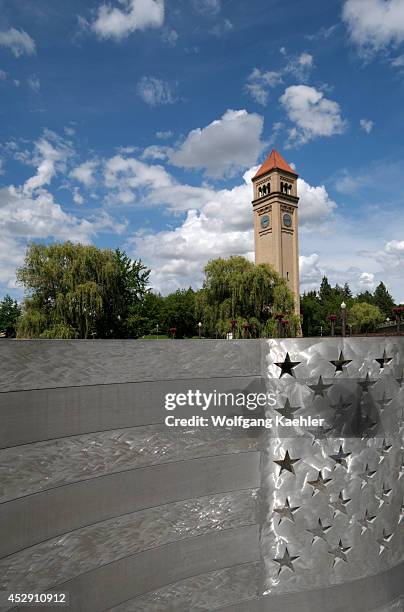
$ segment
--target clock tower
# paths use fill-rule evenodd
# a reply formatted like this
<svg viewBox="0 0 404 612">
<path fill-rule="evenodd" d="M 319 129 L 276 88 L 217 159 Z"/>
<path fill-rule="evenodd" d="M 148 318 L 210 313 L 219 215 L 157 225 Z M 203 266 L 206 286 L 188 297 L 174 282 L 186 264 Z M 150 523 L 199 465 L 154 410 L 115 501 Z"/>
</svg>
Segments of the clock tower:
<svg viewBox="0 0 404 612">
<path fill-rule="evenodd" d="M 255 251 L 255 264 L 268 263 L 285 279 L 290 290 L 294 293 L 296 314 L 300 314 L 298 231 L 298 217 L 297 174 L 282 157 L 277 151 L 273 150 L 252 179 L 254 194 L 253 203 Z"/>
</svg>

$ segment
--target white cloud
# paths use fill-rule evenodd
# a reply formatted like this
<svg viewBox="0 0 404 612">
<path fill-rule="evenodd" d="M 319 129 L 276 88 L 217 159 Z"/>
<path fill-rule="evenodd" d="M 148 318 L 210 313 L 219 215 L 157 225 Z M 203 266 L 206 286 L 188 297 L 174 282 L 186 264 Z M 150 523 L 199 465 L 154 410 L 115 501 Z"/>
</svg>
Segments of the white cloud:
<svg viewBox="0 0 404 612">
<path fill-rule="evenodd" d="M 70 176 L 80 182 L 86 187 L 88 188 L 94 185 L 95 182 L 94 173 L 98 165 L 98 162 L 94 160 L 83 163 L 76 167 L 71 171 Z"/>
<path fill-rule="evenodd" d="M 286 66 L 283 71 L 286 75 L 288 73 L 292 75 L 300 81 L 306 81 L 314 65 L 314 59 L 312 54 L 306 52 L 302 52 L 299 56 L 290 58 Z"/>
<path fill-rule="evenodd" d="M 4 46 L 9 48 L 16 58 L 24 54 L 31 55 L 35 53 L 36 49 L 34 40 L 30 37 L 28 33 L 23 30 L 18 30 L 14 28 L 8 29 L 10 30 L 0 32 L 0 46 Z"/>
<path fill-rule="evenodd" d="M 317 253 L 313 253 L 308 256 L 301 255 L 299 258 L 300 280 L 301 288 L 301 292 L 318 288 L 324 275 L 324 271 L 319 264 L 320 258 Z"/>
<path fill-rule="evenodd" d="M 264 106 L 267 104 L 269 93 L 269 89 L 275 87 L 282 82 L 282 76 L 280 72 L 272 71 L 262 71 L 255 67 L 254 69 L 248 77 L 245 87 L 246 92 L 250 94 L 253 99 L 258 103 Z"/>
<path fill-rule="evenodd" d="M 220 37 L 227 32 L 228 32 L 232 31 L 234 27 L 232 22 L 228 19 L 226 19 L 221 22 L 219 22 L 211 29 L 211 33 L 216 36 Z"/>
<path fill-rule="evenodd" d="M 360 119 L 360 126 L 362 130 L 364 130 L 368 135 L 372 131 L 374 126 L 374 122 L 372 120 L 364 119 Z"/>
<path fill-rule="evenodd" d="M 120 155 L 116 155 L 105 163 L 104 174 L 104 181 L 105 185 L 111 192 L 109 199 L 111 202 L 115 202 L 123 204 L 131 204 L 137 200 L 143 201 L 150 190 L 160 189 L 164 187 L 170 187 L 173 183 L 171 177 L 163 167 L 158 165 L 150 165 L 133 158 L 126 158 Z"/>
<path fill-rule="evenodd" d="M 160 131 L 156 132 L 155 136 L 159 139 L 166 140 L 172 137 L 173 136 L 173 132 L 170 130 L 166 130 L 168 131 Z"/>
<path fill-rule="evenodd" d="M 74 190 L 73 195 L 73 199 L 76 204 L 81 205 L 84 203 L 84 199 L 82 196 L 78 187 L 75 187 Z"/>
<path fill-rule="evenodd" d="M 220 12 L 221 8 L 221 0 L 192 0 L 192 4 L 195 10 L 201 14 L 206 15 L 216 15 Z"/>
<path fill-rule="evenodd" d="M 245 110 L 227 110 L 221 118 L 214 121 L 204 128 L 198 128 L 190 132 L 183 143 L 170 155 L 170 162 L 175 165 L 186 168 L 204 169 L 209 176 L 218 177 L 226 174 L 230 175 L 255 163 L 264 146 L 261 140 L 263 128 L 263 119 L 259 114 L 249 113 Z"/>
<path fill-rule="evenodd" d="M 362 52 L 366 54 L 372 53 L 392 45 L 398 45 L 404 41 L 404 3 L 400 0 L 346 0 L 343 8 L 342 17 L 348 28 L 351 40 L 360 47 Z"/>
<path fill-rule="evenodd" d="M 144 76 L 139 82 L 137 86 L 137 92 L 144 102 L 152 106 L 171 104 L 175 102 L 176 100 L 169 83 L 157 78 L 149 76 Z"/>
<path fill-rule="evenodd" d="M 36 75 L 32 75 L 27 79 L 27 83 L 30 88 L 36 93 L 39 93 L 40 89 L 40 82 L 37 76 Z"/>
<path fill-rule="evenodd" d="M 323 93 L 312 87 L 305 85 L 295 85 L 287 88 L 281 97 L 280 100 L 286 111 L 289 118 L 295 125 L 290 132 L 290 143 L 302 144 L 320 136 L 329 136 L 342 133 L 346 127 L 346 122 L 342 119 L 339 104 L 336 102 L 325 98 Z"/>
<path fill-rule="evenodd" d="M 170 148 L 166 146 L 152 145 L 145 148 L 141 156 L 143 160 L 144 159 L 166 160 L 167 159 Z"/>
<path fill-rule="evenodd" d="M 298 191 L 300 199 L 299 204 L 299 222 L 303 228 L 320 229 L 322 226 L 329 225 L 337 205 L 333 200 L 331 200 L 324 185 L 318 186 L 310 186 L 304 179 L 298 178 Z"/>
<path fill-rule="evenodd" d="M 173 30 L 167 30 L 163 33 L 162 38 L 164 42 L 173 47 L 176 45 L 179 37 L 177 32 L 176 31 L 172 29 Z"/>
<path fill-rule="evenodd" d="M 72 153 L 70 148 L 63 140 L 58 137 L 51 131 L 45 131 L 45 135 L 35 145 L 35 154 L 32 163 L 37 166 L 37 170 L 36 174 L 28 179 L 24 185 L 24 192 L 29 195 L 34 191 L 50 183 L 52 179 L 56 174 L 58 170 L 64 170 L 68 158 Z"/>
<path fill-rule="evenodd" d="M 0 71 L 0 80 L 6 80 L 7 78 L 7 73 L 5 71 L 1 70 Z"/>
<path fill-rule="evenodd" d="M 373 290 L 375 286 L 375 277 L 374 273 L 363 272 L 362 274 L 361 272 L 359 279 L 359 283 L 360 287 L 364 290 Z"/>
<path fill-rule="evenodd" d="M 391 240 L 385 244 L 383 249 L 377 253 L 377 261 L 387 270 L 395 276 L 397 275 L 402 278 L 402 272 L 404 265 L 404 240 Z"/>
<path fill-rule="evenodd" d="M 92 24 L 92 29 L 100 38 L 121 40 L 137 30 L 143 30 L 149 28 L 157 28 L 162 26 L 164 22 L 164 0 L 120 0 L 120 4 L 123 5 L 123 9 L 112 6 L 108 4 L 103 4 L 99 7 L 97 18 Z"/>
<path fill-rule="evenodd" d="M 283 78 L 291 75 L 300 81 L 306 81 L 314 65 L 314 59 L 312 55 L 306 52 L 301 53 L 299 56 L 288 56 L 286 49 L 282 47 L 281 52 L 287 61 L 286 65 L 278 71 L 266 71 L 255 68 L 247 78 L 245 90 L 256 102 L 264 106 L 268 103 L 270 89 L 274 88 L 283 82 Z"/>
<path fill-rule="evenodd" d="M 404 68 L 404 54 L 401 55 L 391 60 L 391 64 L 393 67 L 400 68 Z"/>
</svg>

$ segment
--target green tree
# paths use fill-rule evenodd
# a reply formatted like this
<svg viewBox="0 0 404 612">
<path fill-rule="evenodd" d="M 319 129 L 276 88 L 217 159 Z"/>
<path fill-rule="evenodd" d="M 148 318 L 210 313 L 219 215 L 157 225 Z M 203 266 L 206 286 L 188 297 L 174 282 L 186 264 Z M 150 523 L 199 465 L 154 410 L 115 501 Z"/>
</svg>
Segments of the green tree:
<svg viewBox="0 0 404 612">
<path fill-rule="evenodd" d="M 394 301 L 383 282 L 380 282 L 375 290 L 372 303 L 379 308 L 384 317 L 392 317 L 392 311 L 395 305 Z"/>
<path fill-rule="evenodd" d="M 383 315 L 378 307 L 364 302 L 358 302 L 351 307 L 348 313 L 348 324 L 352 326 L 353 331 L 357 333 L 365 333 L 374 331 L 377 325 L 383 321 Z"/>
<path fill-rule="evenodd" d="M 319 299 L 322 304 L 324 304 L 328 302 L 331 298 L 332 294 L 332 288 L 326 276 L 325 275 L 322 279 L 319 291 Z"/>
<path fill-rule="evenodd" d="M 122 252 L 67 242 L 48 245 L 32 244 L 27 251 L 24 265 L 17 270 L 17 279 L 26 289 L 23 311 L 18 327 L 18 337 L 70 338 L 109 337 L 127 337 L 127 322 L 131 311 L 142 299 L 146 291 L 149 271 L 139 262 L 133 262 Z"/>
<path fill-rule="evenodd" d="M 166 329 L 164 319 L 164 299 L 160 294 L 156 294 L 148 290 L 142 299 L 130 311 L 127 321 L 127 329 L 129 337 L 137 337 L 156 333 L 158 328 L 159 333 L 165 333 Z"/>
<path fill-rule="evenodd" d="M 302 295 L 300 304 L 302 317 L 303 317 L 302 327 L 303 335 L 307 337 L 312 336 L 318 336 L 321 332 L 321 328 L 324 328 L 323 313 L 323 308 L 317 295 L 316 291 L 311 291 Z"/>
<path fill-rule="evenodd" d="M 20 315 L 20 308 L 16 300 L 14 300 L 11 296 L 7 294 L 0 303 L 0 331 L 11 337 L 16 335 L 16 331 L 17 321 Z"/>
<path fill-rule="evenodd" d="M 187 290 L 179 290 L 166 296 L 163 300 L 162 315 L 163 325 L 166 331 L 171 328 L 176 328 L 176 336 L 180 338 L 183 337 L 194 337 L 198 332 L 195 308 L 195 292 L 190 288 Z"/>
<path fill-rule="evenodd" d="M 221 258 L 210 261 L 205 268 L 205 278 L 203 289 L 197 294 L 197 318 L 201 319 L 205 334 L 212 336 L 224 336 L 231 328 L 230 321 L 234 321 L 233 326 L 233 331 L 237 338 L 247 335 L 254 336 L 274 336 L 277 332 L 276 315 L 282 313 L 289 323 L 286 331 L 288 335 L 296 335 L 300 330 L 300 320 L 294 313 L 294 299 L 284 279 L 279 276 L 272 267 L 266 264 L 255 265 L 242 257 L 236 256 L 226 259 Z"/>
<path fill-rule="evenodd" d="M 364 292 L 358 293 L 355 299 L 356 302 L 365 302 L 369 304 L 373 304 L 374 302 L 374 298 L 373 294 L 370 291 L 366 290 Z"/>
</svg>

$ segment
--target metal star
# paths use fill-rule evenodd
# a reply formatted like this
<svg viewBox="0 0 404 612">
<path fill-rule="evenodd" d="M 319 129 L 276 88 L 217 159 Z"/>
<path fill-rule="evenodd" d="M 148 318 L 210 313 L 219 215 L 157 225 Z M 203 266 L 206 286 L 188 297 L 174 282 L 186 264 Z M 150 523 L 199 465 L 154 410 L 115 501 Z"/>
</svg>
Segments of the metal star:
<svg viewBox="0 0 404 612">
<path fill-rule="evenodd" d="M 285 505 L 281 507 L 274 508 L 274 512 L 278 513 L 280 516 L 280 520 L 279 518 L 278 526 L 282 521 L 283 519 L 287 519 L 294 523 L 295 522 L 294 515 L 294 513 L 301 507 L 291 507 L 288 498 L 286 498 Z"/>
<path fill-rule="evenodd" d="M 338 512 L 342 513 L 346 515 L 347 515 L 347 509 L 344 507 L 352 500 L 349 498 L 345 499 L 344 500 L 342 491 L 341 490 L 338 497 L 334 502 L 330 502 L 330 504 L 334 509 L 334 518 Z"/>
<path fill-rule="evenodd" d="M 381 410 L 382 410 L 392 402 L 392 398 L 387 399 L 386 397 L 386 393 L 384 390 L 382 399 L 376 401 L 379 405 Z"/>
<path fill-rule="evenodd" d="M 329 362 L 334 365 L 336 369 L 335 368 L 335 373 L 339 371 L 339 372 L 343 372 L 343 367 L 352 362 L 352 360 L 347 360 L 345 359 L 342 351 L 341 350 L 339 357 L 338 361 L 337 359 Z"/>
<path fill-rule="evenodd" d="M 332 526 L 331 525 L 327 526 L 323 526 L 321 519 L 322 518 L 319 518 L 318 523 L 318 527 L 316 527 L 312 529 L 307 529 L 313 536 L 312 543 L 316 541 L 316 538 L 321 539 L 327 542 L 326 536 L 326 532 L 330 530 Z"/>
<path fill-rule="evenodd" d="M 275 363 L 275 365 L 281 369 L 281 373 L 279 377 L 280 378 L 286 374 L 288 374 L 291 376 L 295 377 L 293 370 L 296 366 L 297 366 L 302 362 L 292 362 L 290 358 L 288 351 L 287 353 L 284 362 Z"/>
<path fill-rule="evenodd" d="M 317 480 L 312 481 L 308 481 L 308 484 L 312 486 L 313 487 L 313 491 L 312 495 L 316 495 L 317 491 L 325 493 L 329 493 L 326 487 L 327 483 L 331 481 L 332 480 L 331 478 L 327 479 L 324 479 L 321 471 L 319 471 Z"/>
<path fill-rule="evenodd" d="M 318 395 L 324 398 L 325 397 L 324 393 L 327 389 L 333 385 L 333 383 L 328 384 L 324 384 L 323 381 L 322 377 L 320 374 L 317 385 L 308 385 L 310 389 L 314 391 L 314 398 Z"/>
<path fill-rule="evenodd" d="M 385 365 L 389 365 L 393 358 L 391 357 L 387 357 L 387 354 L 385 348 L 383 354 L 382 358 L 378 359 L 374 359 L 379 363 L 380 367 L 380 369 L 384 369 Z"/>
<path fill-rule="evenodd" d="M 388 550 L 391 548 L 390 541 L 393 535 L 392 533 L 388 534 L 387 534 L 385 529 L 383 529 L 383 531 L 382 536 L 377 539 L 377 541 L 379 545 L 379 556 L 383 551 L 384 549 Z"/>
<path fill-rule="evenodd" d="M 400 387 L 400 389 L 403 384 L 404 380 L 404 369 L 403 367 L 401 376 L 400 378 L 396 378 L 396 380 Z"/>
<path fill-rule="evenodd" d="M 382 446 L 376 450 L 380 453 L 379 462 L 380 463 L 383 461 L 384 457 L 389 451 L 392 447 L 392 445 L 389 445 L 387 444 L 385 439 L 383 439 Z"/>
<path fill-rule="evenodd" d="M 352 454 L 350 453 L 344 453 L 342 445 L 340 445 L 338 453 L 334 455 L 333 455 L 328 456 L 333 459 L 336 463 L 346 468 L 347 470 L 347 465 L 346 458 L 350 456 Z"/>
<path fill-rule="evenodd" d="M 404 519 L 404 504 L 403 502 L 400 510 L 400 515 L 398 523 L 399 526 L 401 523 Z"/>
<path fill-rule="evenodd" d="M 374 385 L 378 381 L 372 381 L 369 376 L 369 373 L 367 373 L 365 380 L 360 381 L 359 380 L 357 384 L 360 386 L 361 386 L 363 392 L 368 392 L 368 389 Z"/>
<path fill-rule="evenodd" d="M 361 485 L 361 489 L 365 487 L 370 478 L 371 478 L 376 474 L 377 470 L 372 471 L 371 469 L 370 471 L 368 464 L 366 464 L 365 471 L 358 475 L 364 481 Z"/>
<path fill-rule="evenodd" d="M 278 412 L 284 417 L 288 419 L 294 418 L 293 417 L 294 412 L 295 412 L 301 408 L 300 406 L 296 407 L 291 407 L 289 399 L 286 399 L 286 401 L 284 407 L 279 409 L 274 409 Z"/>
<path fill-rule="evenodd" d="M 386 488 L 385 484 L 383 483 L 382 491 L 380 497 L 375 496 L 377 497 L 376 498 L 379 502 L 379 510 L 384 504 L 385 503 L 389 504 L 389 496 L 392 490 L 391 488 Z"/>
<path fill-rule="evenodd" d="M 333 567 L 339 560 L 343 561 L 347 563 L 348 562 L 347 557 L 345 553 L 349 551 L 352 547 L 343 547 L 341 539 L 338 546 L 334 548 L 329 550 L 328 553 L 334 556 Z"/>
<path fill-rule="evenodd" d="M 360 524 L 362 528 L 361 531 L 361 535 L 366 532 L 369 528 L 369 524 L 372 524 L 376 518 L 376 515 L 372 516 L 369 516 L 368 510 L 366 509 L 364 517 L 362 519 L 358 519 L 358 523 Z"/>
<path fill-rule="evenodd" d="M 284 459 L 280 460 L 274 460 L 274 462 L 278 464 L 281 469 L 278 475 L 282 474 L 282 470 L 286 470 L 294 474 L 295 474 L 294 467 L 293 469 L 293 464 L 301 460 L 299 459 L 301 458 L 295 459 L 291 459 L 287 450 L 284 457 Z"/>
<path fill-rule="evenodd" d="M 330 408 L 335 409 L 335 410 L 338 415 L 342 415 L 346 413 L 346 409 L 350 407 L 352 404 L 352 402 L 345 402 L 343 401 L 343 397 L 341 394 L 339 399 L 338 404 L 332 404 Z"/>
<path fill-rule="evenodd" d="M 298 556 L 290 556 L 289 552 L 287 547 L 283 556 L 284 557 L 272 559 L 276 562 L 280 564 L 279 570 L 278 571 L 278 575 L 279 575 L 284 567 L 285 567 L 294 572 L 293 561 L 294 561 L 300 557 Z"/>
</svg>

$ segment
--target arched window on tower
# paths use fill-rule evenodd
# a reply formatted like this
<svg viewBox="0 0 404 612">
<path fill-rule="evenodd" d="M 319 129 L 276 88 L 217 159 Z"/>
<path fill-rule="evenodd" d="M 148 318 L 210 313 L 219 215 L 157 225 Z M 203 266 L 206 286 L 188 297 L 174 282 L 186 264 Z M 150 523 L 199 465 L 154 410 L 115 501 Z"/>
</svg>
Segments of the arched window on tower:
<svg viewBox="0 0 404 612">
<path fill-rule="evenodd" d="M 266 185 L 267 189 L 267 190 L 268 195 L 271 191 L 271 184 L 269 183 Z"/>
</svg>

